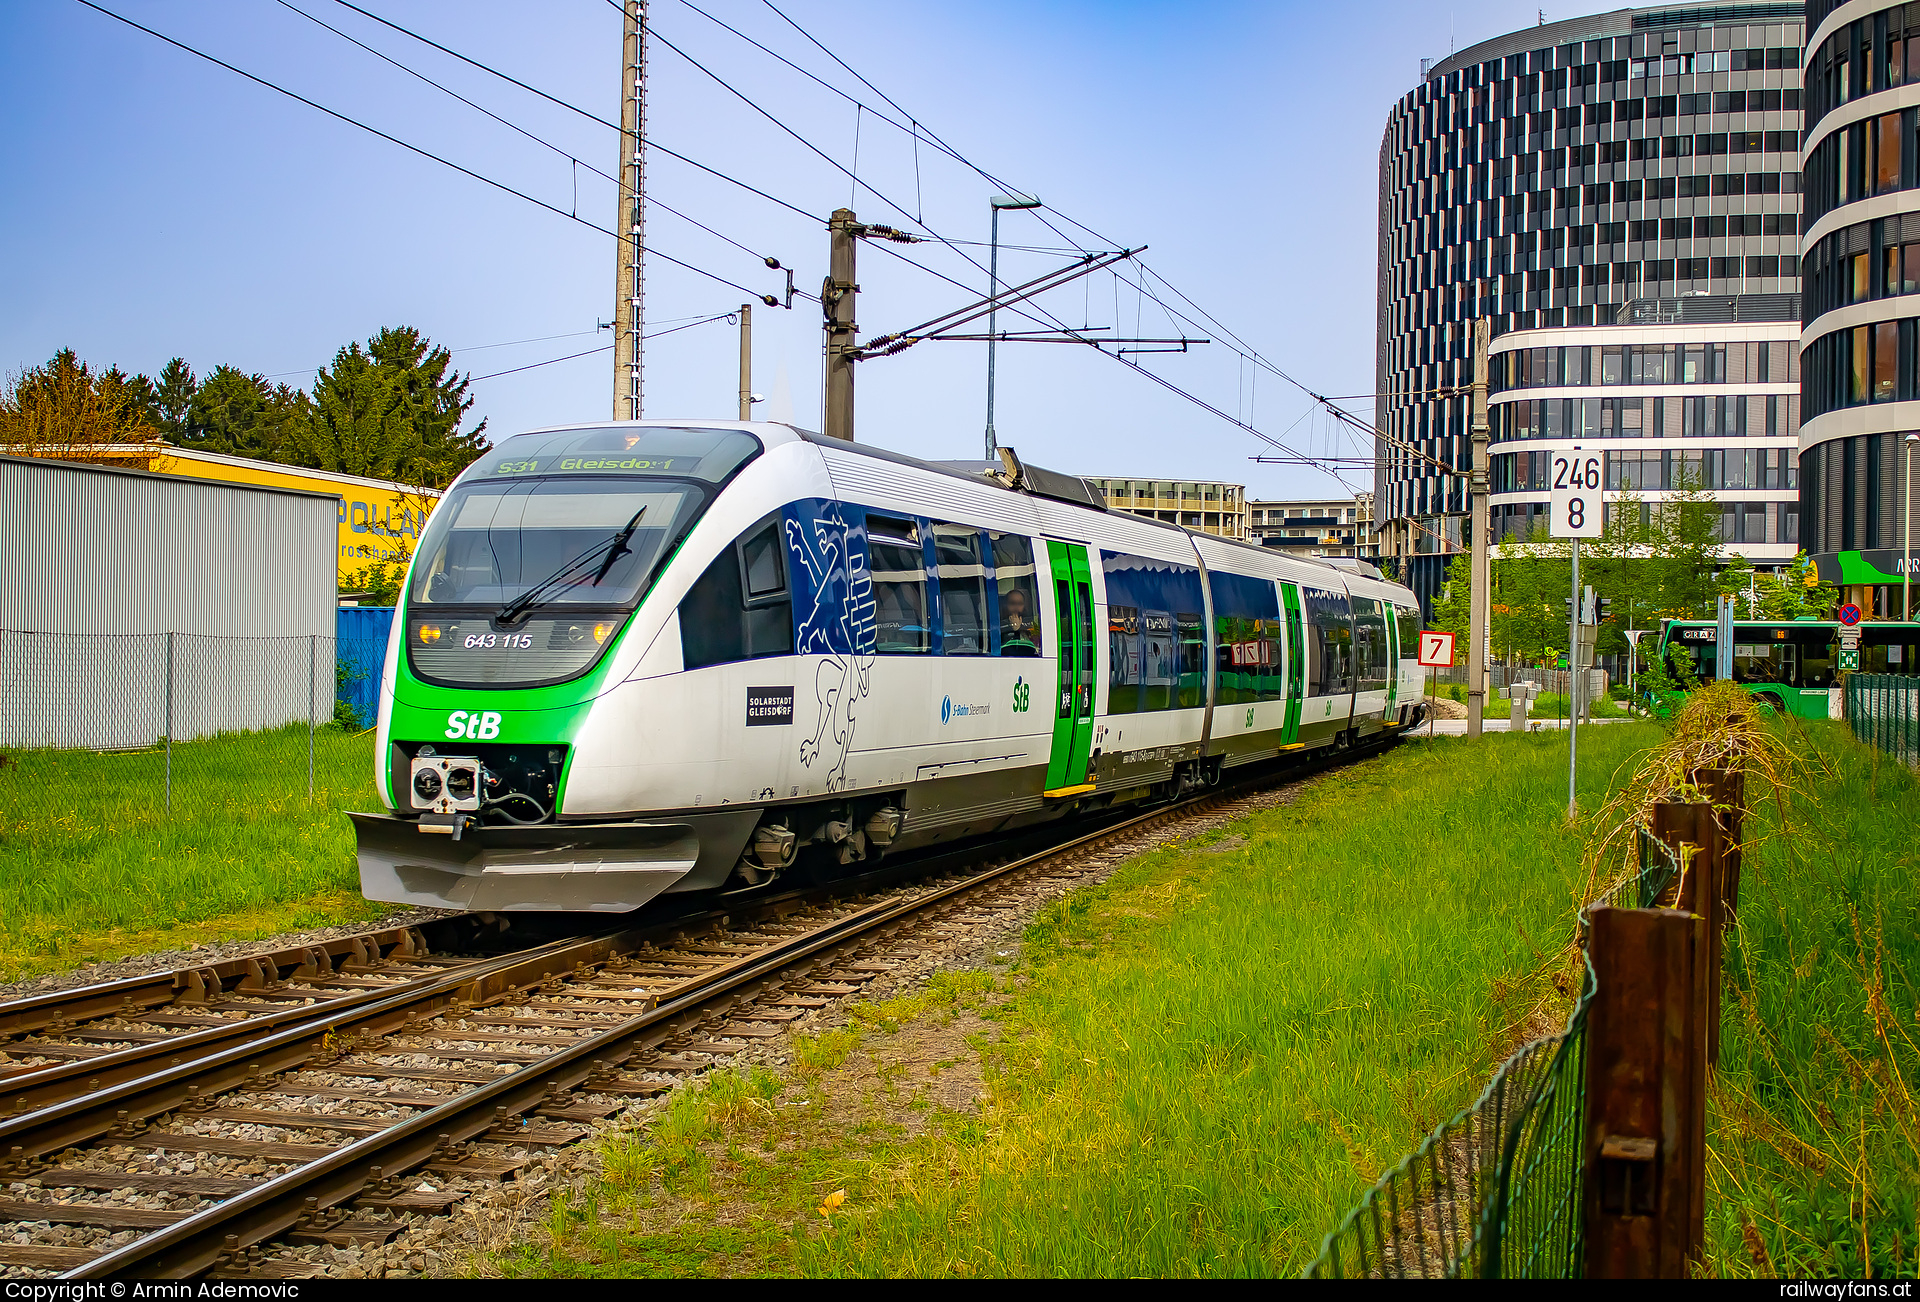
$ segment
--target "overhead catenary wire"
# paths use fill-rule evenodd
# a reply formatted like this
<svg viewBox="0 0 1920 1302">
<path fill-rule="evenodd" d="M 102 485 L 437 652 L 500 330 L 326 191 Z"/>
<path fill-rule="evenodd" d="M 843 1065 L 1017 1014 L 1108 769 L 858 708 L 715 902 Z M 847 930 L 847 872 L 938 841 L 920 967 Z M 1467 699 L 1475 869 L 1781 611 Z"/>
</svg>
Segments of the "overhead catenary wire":
<svg viewBox="0 0 1920 1302">
<path fill-rule="evenodd" d="M 618 122 L 602 117 L 540 89 L 482 61 L 475 59 L 346 0 L 334 0 L 338 4 L 485 73 L 600 125 L 616 131 L 621 130 Z M 650 148 L 744 190 L 811 221 L 824 225 L 826 218 L 680 153 L 650 137 L 643 137 L 643 143 Z M 659 203 L 649 195 L 649 203 Z"/>
<path fill-rule="evenodd" d="M 340 121 L 507 194 L 533 204 L 553 214 L 614 238 L 620 238 L 616 232 L 382 130 L 137 22 L 90 0 L 75 0 L 80 4 L 154 38 Z M 691 263 L 648 247 L 645 253 L 742 292 L 759 298 L 759 292 Z"/>
<path fill-rule="evenodd" d="M 826 46 L 770 0 L 763 0 L 764 4 L 811 44 L 893 109 L 911 125 L 905 126 L 861 101 L 806 70 L 730 25 L 720 21 L 692 4 L 688 6 L 782 63 L 837 94 L 898 129 L 909 133 L 917 139 L 924 138 L 936 148 L 982 177 L 1005 189 L 1012 189 L 1000 178 L 974 163 L 948 144 L 899 104 Z M 1207 318 L 1216 333 L 1231 341 L 1232 348 L 1257 366 L 1267 369 L 1330 408 L 1332 403 L 1261 355 L 1237 335 L 1201 309 L 1169 282 L 1160 277 L 1164 284 L 1197 312 Z M 1211 413 L 1224 419 L 1270 443 L 1271 439 L 1246 422 L 1225 413 L 1216 405 L 1202 400 L 1173 383 L 1155 374 L 1129 358 L 1109 354 L 1117 361 L 1121 361 L 1165 387 L 1195 403 Z M 736 89 L 730 86 L 709 69 L 663 38 L 659 38 L 656 30 L 655 36 L 714 80 L 750 106 L 754 108 L 843 172 L 847 170 L 801 136 Z M 1169 319 L 1178 324 L 1179 318 L 1171 307 L 1159 296 L 1147 289 L 1144 282 L 1151 271 L 1141 263 L 1141 284 L 1135 286 L 1146 298 L 1150 298 L 1169 314 Z M 1052 210 L 1065 221 L 1110 247 L 1115 243 L 1088 226 L 1057 210 Z M 1065 242 L 1085 252 L 1085 247 L 1057 227 L 1042 214 L 1036 214 L 1044 225 Z M 916 217 L 915 222 L 943 243 L 947 244 L 978 268 L 978 263 L 965 255 L 955 242 L 941 236 L 923 221 Z M 868 190 L 904 216 L 906 212 L 903 206 L 895 202 L 870 185 Z M 1336 410 L 1337 418 L 1344 422 L 1363 427 L 1370 433 L 1372 428 L 1349 413 L 1340 412 Z M 1036 310 L 1047 316 L 1064 330 L 1071 330 L 1065 324 L 1035 303 Z M 902 259 L 931 271 L 915 260 Z M 1116 282 L 1124 278 L 1116 271 Z M 616 0 L 608 0 L 611 5 Z"/>
<path fill-rule="evenodd" d="M 623 194 L 630 190 L 627 181 L 579 158 L 570 151 L 502 116 L 403 62 L 379 50 L 286 0 L 275 0 L 278 4 L 412 77 L 454 99 L 534 143 L 569 161 L 576 170 L 582 167 L 619 188 Z M 648 205 L 664 210 L 769 265 L 770 255 L 750 247 L 653 196 L 648 196 Z M 359 6 L 347 5 L 355 11 L 383 22 Z M 577 187 L 576 205 L 569 215 L 577 217 Z"/>
<path fill-rule="evenodd" d="M 485 375 L 469 377 L 470 381 L 480 381 L 531 370 L 609 351 L 616 345 L 610 343 L 595 348 L 500 371 Z M 721 312 L 716 314 L 643 334 L 642 338 L 648 340 L 722 320 L 733 320 L 736 314 L 732 312 Z"/>
</svg>

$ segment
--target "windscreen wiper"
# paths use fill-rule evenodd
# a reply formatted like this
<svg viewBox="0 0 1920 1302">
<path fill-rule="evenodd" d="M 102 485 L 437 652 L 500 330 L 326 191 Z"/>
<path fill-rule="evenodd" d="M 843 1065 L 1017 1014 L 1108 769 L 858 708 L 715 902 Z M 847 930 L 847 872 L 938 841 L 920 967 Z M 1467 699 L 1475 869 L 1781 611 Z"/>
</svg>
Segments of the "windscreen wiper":
<svg viewBox="0 0 1920 1302">
<path fill-rule="evenodd" d="M 494 616 L 494 622 L 508 627 L 525 612 L 549 599 L 549 591 L 563 585 L 579 570 L 590 563 L 604 551 L 608 552 L 604 562 L 591 581 L 594 586 L 603 580 L 615 561 L 629 550 L 628 541 L 647 510 L 643 505 L 622 529 L 568 562 L 557 571 L 499 609 Z"/>
</svg>

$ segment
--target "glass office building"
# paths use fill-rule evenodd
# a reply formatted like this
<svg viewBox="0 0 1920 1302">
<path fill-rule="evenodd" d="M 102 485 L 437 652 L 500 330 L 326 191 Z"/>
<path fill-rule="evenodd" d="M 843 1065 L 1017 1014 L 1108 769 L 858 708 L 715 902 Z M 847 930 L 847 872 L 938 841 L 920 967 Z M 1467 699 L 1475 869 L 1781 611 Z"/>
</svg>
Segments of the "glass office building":
<svg viewBox="0 0 1920 1302">
<path fill-rule="evenodd" d="M 1920 6 L 1815 0 L 1808 5 L 1809 38 L 1805 62 L 1805 241 L 1802 355 L 1804 423 L 1800 431 L 1804 535 L 1823 577 L 1842 585 L 1870 616 L 1899 617 L 1912 521 L 1906 517 L 1915 445 L 1906 440 L 1920 425 L 1920 367 L 1916 365 L 1916 327 L 1920 325 L 1920 159 L 1916 158 L 1920 80 Z"/>
<path fill-rule="evenodd" d="M 1430 601 L 1451 554 L 1465 546 L 1473 322 L 1489 318 L 1509 388 L 1524 385 L 1551 391 L 1496 400 L 1494 439 L 1540 439 L 1526 450 L 1495 448 L 1496 540 L 1547 500 L 1518 459 L 1562 438 L 1634 438 L 1619 448 L 1622 481 L 1648 498 L 1644 454 L 1657 453 L 1663 477 L 1678 460 L 1705 472 L 1738 453 L 1738 470 L 1713 490 L 1732 511 L 1729 540 L 1761 562 L 1772 560 L 1799 524 L 1780 509 L 1792 472 L 1775 454 L 1794 445 L 1800 413 L 1792 369 L 1773 364 L 1799 308 L 1802 3 L 1656 5 L 1552 23 L 1480 43 L 1436 64 L 1390 112 L 1380 151 L 1377 372 L 1376 502 L 1384 561 Z M 1654 348 L 1679 348 L 1673 367 L 1609 377 L 1606 358 L 1652 357 Z M 1713 345 L 1727 369 L 1685 372 L 1687 347 Z M 1530 370 L 1536 348 L 1559 359 L 1549 382 Z"/>
</svg>

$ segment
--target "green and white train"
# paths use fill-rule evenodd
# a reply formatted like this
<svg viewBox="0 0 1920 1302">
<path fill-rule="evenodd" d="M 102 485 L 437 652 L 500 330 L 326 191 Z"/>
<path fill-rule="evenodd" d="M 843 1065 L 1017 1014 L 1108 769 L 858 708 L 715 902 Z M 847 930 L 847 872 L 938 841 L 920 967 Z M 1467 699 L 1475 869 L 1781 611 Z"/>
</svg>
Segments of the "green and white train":
<svg viewBox="0 0 1920 1302">
<path fill-rule="evenodd" d="M 1237 764 L 1387 742 L 1421 719 L 1414 594 L 1377 578 L 1107 510 L 1083 481 L 1007 461 L 1006 470 L 945 466 L 764 423 L 622 422 L 536 431 L 507 439 L 465 471 L 436 508 L 415 554 L 386 656 L 379 703 L 376 782 L 387 812 L 354 814 L 363 891 L 370 899 L 477 910 L 632 910 L 662 892 L 739 889 L 808 861 L 826 871 L 877 856 L 1205 788 Z"/>
</svg>

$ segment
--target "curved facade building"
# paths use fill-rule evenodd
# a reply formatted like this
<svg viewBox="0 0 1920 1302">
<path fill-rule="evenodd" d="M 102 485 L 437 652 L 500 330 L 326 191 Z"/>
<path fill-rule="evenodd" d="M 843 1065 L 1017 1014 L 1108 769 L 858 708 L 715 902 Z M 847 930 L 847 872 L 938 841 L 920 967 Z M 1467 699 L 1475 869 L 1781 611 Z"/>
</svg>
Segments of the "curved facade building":
<svg viewBox="0 0 1920 1302">
<path fill-rule="evenodd" d="M 1906 516 L 1912 432 L 1920 430 L 1920 365 L 1916 364 L 1916 331 L 1920 326 L 1920 58 L 1920 6 L 1817 0 L 1807 6 L 1810 32 L 1805 63 L 1806 288 L 1802 342 L 1803 424 L 1800 435 L 1804 533 L 1823 578 L 1842 584 L 1869 615 L 1899 617 L 1910 523 Z"/>
<path fill-rule="evenodd" d="M 1427 601 L 1465 538 L 1473 320 L 1489 317 L 1495 337 L 1495 387 L 1544 391 L 1500 394 L 1492 405 L 1494 541 L 1528 526 L 1548 495 L 1534 485 L 1533 462 L 1557 440 L 1618 439 L 1619 488 L 1657 499 L 1649 465 L 1669 484 L 1676 465 L 1692 465 L 1722 501 L 1729 542 L 1763 565 L 1791 556 L 1799 519 L 1781 507 L 1796 494 L 1793 458 L 1800 412 L 1790 326 L 1799 319 L 1802 3 L 1656 5 L 1547 24 L 1475 45 L 1438 64 L 1391 111 L 1381 146 L 1378 314 L 1376 499 L 1383 555 Z M 1712 359 L 1689 371 L 1689 349 L 1710 349 Z M 1715 484 L 1712 468 L 1737 464 Z"/>
</svg>

